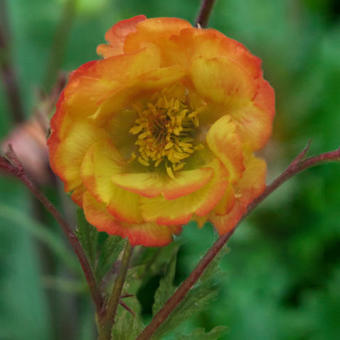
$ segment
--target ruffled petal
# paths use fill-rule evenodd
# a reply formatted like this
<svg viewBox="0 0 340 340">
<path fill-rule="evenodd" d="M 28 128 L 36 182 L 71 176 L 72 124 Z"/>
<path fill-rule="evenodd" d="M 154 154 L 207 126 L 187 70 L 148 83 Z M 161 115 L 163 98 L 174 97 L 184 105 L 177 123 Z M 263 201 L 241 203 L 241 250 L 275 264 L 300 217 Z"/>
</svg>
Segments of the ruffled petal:
<svg viewBox="0 0 340 340">
<path fill-rule="evenodd" d="M 176 44 L 172 51 L 173 62 L 190 65 L 193 60 L 201 57 L 207 60 L 216 58 L 223 56 L 231 62 L 238 65 L 241 69 L 255 79 L 262 75 L 261 64 L 261 60 L 250 53 L 246 47 L 240 43 L 232 39 L 213 29 L 205 29 L 185 28 L 179 34 L 170 38 Z"/>
<path fill-rule="evenodd" d="M 115 106 L 115 100 L 120 101 L 119 92 L 125 89 L 128 91 L 131 86 L 139 82 L 143 82 L 139 78 L 153 71 L 159 73 L 160 59 L 159 51 L 154 47 L 150 46 L 134 53 L 114 56 L 106 59 L 88 63 L 73 73 L 70 78 L 68 85 L 65 89 L 63 95 L 64 99 L 60 104 L 60 109 L 67 113 L 67 116 L 85 119 L 90 117 L 95 124 L 99 124 L 101 122 L 96 120 L 96 113 L 103 103 L 109 99 L 111 104 L 113 104 L 112 113 Z"/>
<path fill-rule="evenodd" d="M 234 191 L 232 185 L 229 185 L 225 191 L 225 192 L 222 198 L 217 204 L 214 209 L 214 213 L 217 215 L 225 215 L 229 213 L 233 207 L 235 203 L 236 200 Z"/>
<path fill-rule="evenodd" d="M 144 96 L 158 89 L 161 89 L 179 81 L 185 76 L 184 70 L 178 66 L 170 66 L 172 67 L 159 68 L 152 70 L 135 77 L 125 84 L 121 81 L 121 86 L 116 88 L 106 100 L 102 102 L 102 104 L 97 106 L 95 113 L 90 117 L 95 121 L 104 122 L 104 125 L 108 119 L 125 119 L 120 116 L 122 110 L 126 109 L 127 107 L 131 107 L 131 103 L 137 100 L 142 96 Z"/>
<path fill-rule="evenodd" d="M 240 220 L 247 210 L 248 205 L 265 190 L 266 164 L 264 160 L 251 156 L 250 157 L 246 164 L 246 169 L 240 181 L 235 186 L 235 196 L 236 200 L 231 210 L 227 214 L 222 216 L 217 213 L 212 213 L 210 219 L 220 234 L 224 234 L 233 229 Z"/>
<path fill-rule="evenodd" d="M 183 29 L 192 27 L 190 23 L 182 19 L 174 18 L 152 18 L 141 22 L 138 24 L 136 32 L 129 34 L 126 38 L 124 48 L 125 52 L 128 53 L 136 51 L 142 48 L 151 44 L 158 47 L 162 54 L 162 60 L 165 61 L 167 53 L 171 43 L 170 37 L 174 35 L 178 35 Z"/>
<path fill-rule="evenodd" d="M 239 178 L 240 178 L 245 168 L 243 162 L 243 154 L 242 145 L 238 136 L 236 132 L 236 128 L 235 124 L 229 115 L 224 115 L 212 125 L 207 134 L 206 139 L 208 145 L 211 151 L 215 154 L 228 170 L 230 174 L 230 181 L 233 182 Z"/>
<path fill-rule="evenodd" d="M 213 175 L 213 169 L 209 168 L 202 168 L 198 169 L 176 172 L 175 179 L 169 178 L 169 176 L 154 172 L 142 173 L 132 173 L 116 174 L 111 177 L 114 184 L 124 189 L 149 198 L 161 195 L 168 200 L 175 199 L 189 194 L 200 189 L 202 187 L 207 184 Z"/>
<path fill-rule="evenodd" d="M 240 107 L 247 103 L 253 98 L 256 93 L 257 85 L 251 76 L 238 64 L 230 60 L 226 57 L 217 57 L 209 59 L 199 57 L 191 60 L 191 68 L 190 72 L 193 83 L 196 89 L 200 95 L 208 100 L 225 105 L 225 110 L 231 110 L 236 107 Z"/>
<path fill-rule="evenodd" d="M 146 221 L 151 221 L 159 224 L 172 225 L 183 225 L 190 221 L 193 214 L 200 216 L 203 216 L 209 213 L 215 206 L 222 197 L 226 189 L 228 181 L 228 173 L 221 163 L 216 159 L 208 165 L 208 166 L 214 169 L 214 175 L 210 182 L 200 189 L 188 195 L 176 199 L 168 200 L 161 196 L 153 198 L 141 198 L 141 206 L 142 214 Z"/>
<path fill-rule="evenodd" d="M 85 185 L 87 190 L 100 202 L 104 203 L 110 213 L 118 219 L 131 223 L 140 223 L 142 219 L 139 209 L 139 196 L 133 193 L 127 191 L 113 184 L 111 180 L 113 174 L 123 172 L 125 163 L 118 152 L 109 140 L 103 140 L 93 145 L 88 151 L 83 161 L 81 171 L 82 180 Z"/>
<path fill-rule="evenodd" d="M 80 171 L 81 164 L 88 149 L 97 141 L 107 137 L 107 133 L 102 129 L 90 124 L 85 121 L 76 121 L 71 125 L 70 125 L 66 135 L 61 141 L 59 138 L 57 132 L 52 131 L 52 134 L 48 142 L 50 153 L 50 163 L 53 170 L 65 183 L 65 191 L 71 191 L 78 187 L 81 184 Z"/>
<path fill-rule="evenodd" d="M 80 185 L 72 191 L 71 196 L 72 200 L 79 206 L 82 207 L 82 205 L 83 195 L 86 190 L 84 186 L 82 185 Z"/>
<path fill-rule="evenodd" d="M 119 221 L 114 218 L 111 214 L 109 214 L 104 204 L 98 201 L 87 191 L 83 195 L 83 207 L 85 216 L 88 222 L 94 226 L 100 231 L 104 231 L 109 234 L 118 235 L 125 237 L 125 235 Z"/>
<path fill-rule="evenodd" d="M 155 223 L 143 223 L 141 224 L 134 224 L 126 226 L 126 234 L 132 246 L 133 245 L 142 245 L 148 247 L 155 247 L 164 246 L 170 243 L 173 239 L 173 234 L 177 234 L 181 232 L 181 226 L 171 226 L 159 225 Z"/>
<path fill-rule="evenodd" d="M 261 149 L 267 142 L 271 135 L 272 129 L 273 117 L 267 112 L 262 110 L 255 106 L 253 102 L 250 102 L 248 105 L 230 113 L 236 125 L 237 132 L 246 148 L 253 151 Z"/>
<path fill-rule="evenodd" d="M 144 15 L 139 15 L 132 18 L 120 21 L 107 31 L 105 35 L 105 40 L 110 44 L 108 45 L 102 44 L 97 47 L 97 54 L 102 56 L 106 58 L 123 53 L 124 43 L 126 36 L 136 31 L 136 25 L 141 22 L 147 19 Z"/>
<path fill-rule="evenodd" d="M 176 226 L 163 226 L 152 223 L 130 224 L 124 223 L 116 219 L 107 211 L 106 206 L 102 203 L 97 201 L 89 192 L 84 192 L 83 202 L 84 214 L 89 223 L 96 227 L 99 231 L 103 231 L 113 235 L 118 235 L 124 238 L 128 238 L 132 246 L 141 245 L 151 247 L 164 246 L 172 241 L 172 235 L 180 232 L 182 227 Z"/>
</svg>

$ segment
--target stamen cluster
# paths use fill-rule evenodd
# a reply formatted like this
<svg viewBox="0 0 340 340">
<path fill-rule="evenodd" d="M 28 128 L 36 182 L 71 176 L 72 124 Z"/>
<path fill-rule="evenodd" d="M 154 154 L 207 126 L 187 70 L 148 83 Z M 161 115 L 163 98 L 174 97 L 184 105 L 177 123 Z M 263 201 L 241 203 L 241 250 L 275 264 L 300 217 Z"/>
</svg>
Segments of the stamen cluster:
<svg viewBox="0 0 340 340">
<path fill-rule="evenodd" d="M 160 164 L 164 164 L 167 174 L 172 178 L 174 177 L 174 172 L 183 168 L 185 164 L 184 160 L 192 155 L 198 148 L 202 148 L 201 144 L 195 145 L 195 131 L 199 126 L 198 110 L 194 110 L 186 103 L 178 98 L 174 97 L 169 98 L 163 92 L 154 96 L 151 101 L 146 104 L 133 105 L 138 114 L 138 117 L 129 132 L 137 137 L 135 144 L 138 147 L 137 156 L 135 152 L 132 157 L 137 159 L 139 163 L 147 167 L 152 166 L 157 168 Z"/>
</svg>

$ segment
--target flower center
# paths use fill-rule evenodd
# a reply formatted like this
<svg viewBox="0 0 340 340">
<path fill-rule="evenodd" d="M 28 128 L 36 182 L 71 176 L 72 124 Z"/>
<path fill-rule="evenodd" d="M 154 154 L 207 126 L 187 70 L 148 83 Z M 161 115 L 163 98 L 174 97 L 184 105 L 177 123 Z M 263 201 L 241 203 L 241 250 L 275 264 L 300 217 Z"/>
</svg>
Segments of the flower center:
<svg viewBox="0 0 340 340">
<path fill-rule="evenodd" d="M 143 165 L 157 167 L 161 164 L 164 164 L 167 173 L 170 177 L 174 178 L 174 172 L 183 168 L 185 164 L 184 160 L 191 156 L 197 149 L 202 147 L 202 145 L 195 145 L 195 140 L 194 136 L 195 130 L 199 126 L 198 111 L 193 110 L 183 101 L 175 97 L 169 98 L 162 93 L 146 104 L 142 105 L 135 105 L 134 109 L 138 112 L 138 117 L 129 132 L 137 137 L 135 144 L 138 149 L 137 154 L 133 153 L 133 158 L 137 158 L 138 162 Z"/>
</svg>

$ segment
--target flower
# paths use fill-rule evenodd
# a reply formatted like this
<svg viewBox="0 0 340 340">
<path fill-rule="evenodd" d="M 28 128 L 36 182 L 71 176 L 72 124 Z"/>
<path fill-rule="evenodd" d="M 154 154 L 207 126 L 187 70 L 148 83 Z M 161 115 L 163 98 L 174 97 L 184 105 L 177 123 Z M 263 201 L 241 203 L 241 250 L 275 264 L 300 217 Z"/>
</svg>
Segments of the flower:
<svg viewBox="0 0 340 340">
<path fill-rule="evenodd" d="M 188 221 L 195 220 L 200 227 L 208 220 L 212 222 L 219 233 L 223 234 L 233 228 L 247 209 L 247 205 L 265 189 L 266 162 L 254 156 L 254 152 L 264 147 L 271 134 L 274 112 L 274 93 L 268 82 L 263 79 L 260 60 L 254 56 L 241 44 L 212 29 L 193 28 L 187 21 L 174 18 L 159 18 L 147 19 L 143 15 L 116 23 L 106 34 L 107 45 L 99 45 L 97 51 L 104 59 L 88 62 L 73 72 L 58 102 L 56 112 L 51 122 L 51 135 L 48 141 L 51 167 L 64 183 L 73 200 L 83 208 L 87 220 L 98 230 L 128 238 L 132 245 L 157 246 L 167 245 Z"/>
</svg>

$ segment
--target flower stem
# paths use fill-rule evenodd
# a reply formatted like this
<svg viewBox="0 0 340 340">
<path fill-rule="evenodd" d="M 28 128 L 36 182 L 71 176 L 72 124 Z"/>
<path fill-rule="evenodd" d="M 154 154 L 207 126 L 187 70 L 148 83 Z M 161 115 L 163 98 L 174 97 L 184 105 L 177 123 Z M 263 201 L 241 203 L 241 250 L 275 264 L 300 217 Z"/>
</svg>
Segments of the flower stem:
<svg viewBox="0 0 340 340">
<path fill-rule="evenodd" d="M 101 314 L 103 316 L 98 315 L 99 319 L 99 335 L 98 340 L 110 340 L 111 338 L 112 329 L 114 322 L 115 315 L 120 301 L 122 289 L 124 284 L 128 269 L 133 249 L 133 248 L 127 240 L 125 247 L 121 263 L 119 272 L 117 277 L 110 297 L 107 303 L 105 312 Z"/>
<path fill-rule="evenodd" d="M 275 179 L 271 184 L 267 186 L 263 193 L 250 204 L 247 210 L 238 223 L 234 227 L 234 228 L 224 235 L 220 236 L 210 249 L 208 251 L 188 277 L 179 287 L 176 291 L 168 300 L 163 307 L 154 317 L 150 323 L 137 338 L 137 340 L 149 340 L 159 327 L 168 317 L 173 310 L 178 306 L 189 291 L 202 275 L 204 271 L 230 238 L 235 230 L 246 216 L 256 208 L 261 202 L 286 181 L 295 175 L 309 168 L 326 162 L 335 161 L 340 161 L 340 147 L 336 150 L 318 155 L 304 160 L 303 158 L 310 147 L 306 147 L 291 163 L 284 172 Z"/>
<path fill-rule="evenodd" d="M 22 165 L 11 146 L 9 144 L 9 150 L 6 155 L 8 158 L 0 157 L 0 169 L 6 173 L 17 177 L 44 206 L 52 215 L 59 224 L 63 232 L 77 256 L 88 284 L 91 295 L 96 307 L 98 313 L 102 308 L 102 298 L 92 271 L 82 247 L 78 239 L 67 222 L 55 207 L 30 179 L 26 174 Z"/>
<path fill-rule="evenodd" d="M 215 2 L 215 0 L 202 0 L 202 1 L 199 13 L 195 21 L 195 26 L 206 27 L 207 27 L 208 21 L 213 7 Z"/>
</svg>

